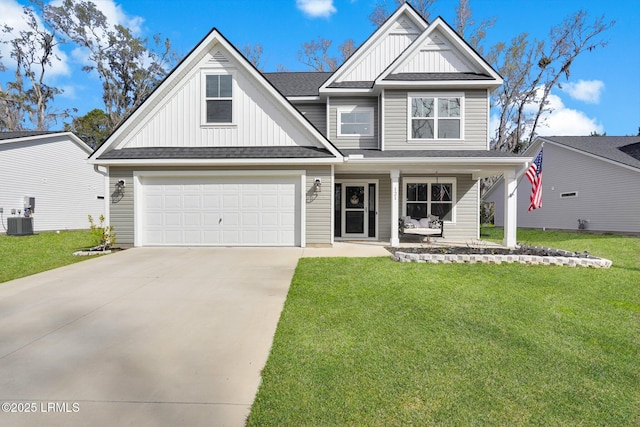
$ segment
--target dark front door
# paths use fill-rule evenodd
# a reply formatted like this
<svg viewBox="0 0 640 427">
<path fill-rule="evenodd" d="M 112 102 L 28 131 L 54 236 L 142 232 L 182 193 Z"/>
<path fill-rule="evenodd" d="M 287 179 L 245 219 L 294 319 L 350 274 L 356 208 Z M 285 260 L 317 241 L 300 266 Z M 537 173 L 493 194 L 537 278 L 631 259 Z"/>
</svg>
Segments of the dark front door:
<svg viewBox="0 0 640 427">
<path fill-rule="evenodd" d="M 365 237 L 365 231 L 368 230 L 367 200 L 366 185 L 345 185 L 343 191 L 344 195 L 345 217 L 345 237 Z"/>
<path fill-rule="evenodd" d="M 335 234 L 337 237 L 352 238 L 376 238 L 376 222 L 377 218 L 376 197 L 376 183 L 372 182 L 358 182 L 350 181 L 348 182 L 336 183 L 335 192 L 336 202 L 335 206 L 336 230 Z"/>
</svg>

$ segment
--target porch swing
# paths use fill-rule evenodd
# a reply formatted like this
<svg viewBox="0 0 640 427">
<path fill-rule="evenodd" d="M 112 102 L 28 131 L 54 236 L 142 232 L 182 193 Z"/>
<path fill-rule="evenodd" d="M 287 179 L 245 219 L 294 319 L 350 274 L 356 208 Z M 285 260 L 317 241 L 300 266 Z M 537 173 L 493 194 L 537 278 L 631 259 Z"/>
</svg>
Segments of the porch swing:
<svg viewBox="0 0 640 427">
<path fill-rule="evenodd" d="M 444 222 L 437 216 L 428 214 L 428 216 L 419 220 L 411 218 L 411 216 L 405 216 L 400 219 L 399 230 L 401 236 L 406 235 L 412 235 L 428 237 L 439 237 L 443 238 L 444 226 Z M 436 170 L 436 185 L 439 185 L 438 174 Z"/>
</svg>

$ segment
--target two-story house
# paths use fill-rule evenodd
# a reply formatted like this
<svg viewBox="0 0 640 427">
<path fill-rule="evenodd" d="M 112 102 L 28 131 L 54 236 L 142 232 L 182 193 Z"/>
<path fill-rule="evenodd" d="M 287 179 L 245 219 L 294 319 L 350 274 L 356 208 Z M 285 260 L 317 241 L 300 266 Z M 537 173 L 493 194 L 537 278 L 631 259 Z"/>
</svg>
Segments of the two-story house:
<svg viewBox="0 0 640 427">
<path fill-rule="evenodd" d="M 108 166 L 112 196 L 108 201 L 109 220 L 118 234 L 119 243 L 140 246 L 167 245 L 243 245 L 288 246 L 329 245 L 340 239 L 374 240 L 399 243 L 398 219 L 408 217 L 418 220 L 434 215 L 444 221 L 445 238 L 462 240 L 479 238 L 479 178 L 499 174 L 505 175 L 505 245 L 515 245 L 515 202 L 516 176 L 530 160 L 489 150 L 489 98 L 492 90 L 502 83 L 501 76 L 439 17 L 429 24 L 407 4 L 402 6 L 334 73 L 308 72 L 261 73 L 250 64 L 233 45 L 214 28 L 89 159 L 94 164 Z"/>
</svg>

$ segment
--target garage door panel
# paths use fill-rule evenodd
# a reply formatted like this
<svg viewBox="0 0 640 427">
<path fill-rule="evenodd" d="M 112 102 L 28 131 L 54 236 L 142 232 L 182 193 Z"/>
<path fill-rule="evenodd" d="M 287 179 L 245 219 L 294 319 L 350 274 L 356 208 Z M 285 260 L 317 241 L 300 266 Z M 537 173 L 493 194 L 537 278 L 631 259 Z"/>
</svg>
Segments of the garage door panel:
<svg viewBox="0 0 640 427">
<path fill-rule="evenodd" d="M 230 213 L 223 212 L 222 217 L 222 221 L 219 223 L 225 228 L 232 227 L 236 227 L 240 225 L 240 213 L 238 212 L 228 212 Z"/>
<path fill-rule="evenodd" d="M 260 196 L 257 194 L 246 194 L 242 196 L 242 198 L 241 205 L 242 209 L 259 209 L 260 207 Z"/>
<path fill-rule="evenodd" d="M 257 212 L 242 212 L 240 215 L 241 224 L 242 228 L 251 227 L 256 228 L 260 226 L 260 214 Z"/>
<path fill-rule="evenodd" d="M 262 201 L 261 208 L 266 210 L 276 209 L 280 206 L 279 205 L 278 195 L 276 194 L 270 195 L 272 194 L 269 194 L 262 197 Z"/>
<path fill-rule="evenodd" d="M 223 204 L 225 210 L 236 210 L 236 211 L 241 208 L 240 202 L 240 198 L 237 193 L 235 194 L 224 194 L 222 197 L 222 206 Z"/>
<path fill-rule="evenodd" d="M 164 214 L 164 218 L 165 220 L 163 225 L 167 226 L 168 227 L 180 227 L 182 224 L 182 217 L 181 213 L 177 212 L 165 212 Z"/>
<path fill-rule="evenodd" d="M 211 226 L 217 226 L 220 222 L 221 215 L 217 212 L 204 212 L 203 215 L 203 225 L 207 227 L 205 228 L 210 230 Z"/>
<path fill-rule="evenodd" d="M 241 243 L 240 238 L 240 234 L 238 230 L 222 230 L 221 232 L 222 242 L 223 244 L 234 245 L 238 245 Z M 246 243 L 249 244 L 251 243 Z"/>
<path fill-rule="evenodd" d="M 146 222 L 148 227 L 159 227 L 163 225 L 163 216 L 161 212 L 148 212 L 146 218 L 147 218 Z"/>
<path fill-rule="evenodd" d="M 151 194 L 147 194 L 145 198 L 144 202 L 148 209 L 161 209 L 163 206 L 163 199 L 162 195 L 159 194 L 155 195 Z"/>
<path fill-rule="evenodd" d="M 204 230 L 202 234 L 203 240 L 203 244 L 208 245 L 217 245 L 222 243 L 221 239 L 220 238 L 220 231 L 218 230 Z"/>
<path fill-rule="evenodd" d="M 164 198 L 163 204 L 165 209 L 180 209 L 182 206 L 182 197 L 178 194 L 174 195 L 165 195 Z M 177 190 L 180 191 L 182 190 Z"/>
<path fill-rule="evenodd" d="M 200 193 L 195 195 L 184 195 L 183 203 L 183 207 L 186 209 L 201 209 L 201 197 Z"/>
<path fill-rule="evenodd" d="M 187 227 L 198 227 L 203 225 L 202 222 L 202 217 L 201 219 L 202 214 L 198 212 L 194 213 L 185 212 L 184 215 L 184 225 Z"/>
<path fill-rule="evenodd" d="M 170 242 L 178 241 L 182 241 L 183 239 L 182 231 L 178 230 L 165 230 L 163 234 L 164 234 L 163 239 L 166 241 L 172 241 Z"/>
<path fill-rule="evenodd" d="M 191 245 L 195 245 L 199 244 L 202 240 L 201 231 L 193 230 L 185 230 L 183 236 L 185 243 Z"/>
<path fill-rule="evenodd" d="M 276 212 L 263 212 L 261 216 L 261 225 L 267 227 L 277 227 L 280 223 L 279 219 L 280 215 Z"/>
<path fill-rule="evenodd" d="M 301 229 L 300 204 L 300 177 L 253 176 L 249 177 L 218 176 L 214 177 L 154 177 L 141 179 L 143 205 L 139 211 L 143 245 L 251 245 L 292 246 L 300 244 Z"/>
<path fill-rule="evenodd" d="M 211 194 L 205 193 L 203 196 L 203 209 L 207 210 L 212 209 L 218 209 L 220 206 L 220 199 L 219 195 L 215 194 Z"/>
</svg>

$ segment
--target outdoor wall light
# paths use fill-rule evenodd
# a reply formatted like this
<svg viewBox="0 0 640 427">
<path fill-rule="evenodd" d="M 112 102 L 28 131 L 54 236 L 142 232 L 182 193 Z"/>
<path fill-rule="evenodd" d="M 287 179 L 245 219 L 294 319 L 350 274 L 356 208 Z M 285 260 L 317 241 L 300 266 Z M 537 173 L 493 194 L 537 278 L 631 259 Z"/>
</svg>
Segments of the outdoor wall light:
<svg viewBox="0 0 640 427">
<path fill-rule="evenodd" d="M 319 178 L 315 178 L 314 183 L 314 192 L 316 193 L 321 192 L 321 184 L 322 186 L 321 179 Z"/>
<path fill-rule="evenodd" d="M 126 186 L 125 180 L 118 180 L 115 185 L 115 192 L 120 195 L 123 195 L 125 190 L 125 186 Z"/>
</svg>

